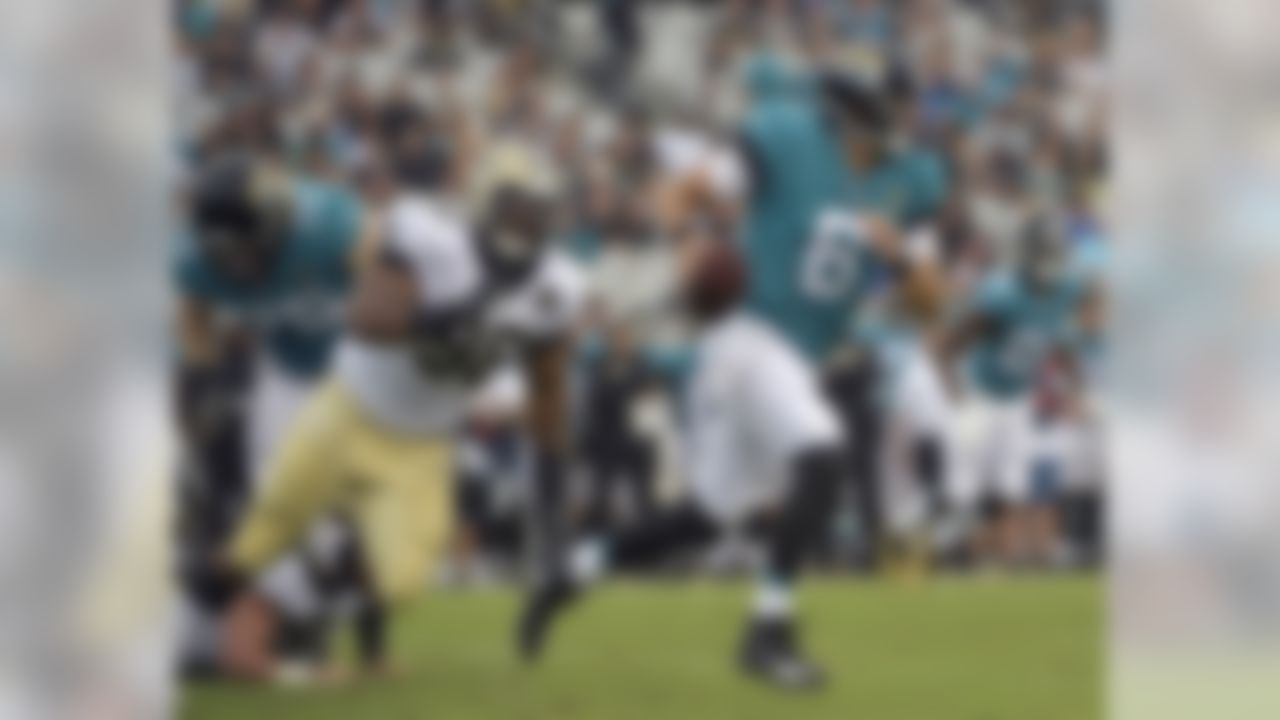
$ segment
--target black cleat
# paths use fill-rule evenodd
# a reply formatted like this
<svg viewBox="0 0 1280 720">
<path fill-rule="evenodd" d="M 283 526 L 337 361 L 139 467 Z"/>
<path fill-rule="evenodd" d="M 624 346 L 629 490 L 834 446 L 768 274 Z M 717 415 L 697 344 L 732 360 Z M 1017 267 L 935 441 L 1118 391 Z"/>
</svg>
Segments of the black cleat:
<svg viewBox="0 0 1280 720">
<path fill-rule="evenodd" d="M 815 690 L 825 685 L 825 675 L 819 667 L 805 657 L 798 648 L 793 624 L 787 620 L 754 620 L 749 627 L 742 646 L 740 660 L 743 670 L 757 679 L 777 687 L 788 690 Z"/>
<path fill-rule="evenodd" d="M 559 616 L 573 604 L 580 594 L 580 589 L 570 581 L 562 576 L 556 576 L 542 583 L 527 597 L 520 619 L 518 631 L 518 640 L 519 652 L 523 660 L 530 662 L 536 661 L 540 655 L 552 626 Z"/>
</svg>

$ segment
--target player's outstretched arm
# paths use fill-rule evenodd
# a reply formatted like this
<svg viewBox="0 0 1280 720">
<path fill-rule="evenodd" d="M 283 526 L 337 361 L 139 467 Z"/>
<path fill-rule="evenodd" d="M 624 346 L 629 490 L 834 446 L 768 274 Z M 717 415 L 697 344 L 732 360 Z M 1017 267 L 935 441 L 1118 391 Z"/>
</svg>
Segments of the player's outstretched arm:
<svg viewBox="0 0 1280 720">
<path fill-rule="evenodd" d="M 366 251 L 357 266 L 355 285 L 350 306 L 349 325 L 353 334 L 369 342 L 392 342 L 409 336 L 413 330 L 420 289 L 416 280 L 404 261 L 390 248 L 383 247 Z"/>
</svg>

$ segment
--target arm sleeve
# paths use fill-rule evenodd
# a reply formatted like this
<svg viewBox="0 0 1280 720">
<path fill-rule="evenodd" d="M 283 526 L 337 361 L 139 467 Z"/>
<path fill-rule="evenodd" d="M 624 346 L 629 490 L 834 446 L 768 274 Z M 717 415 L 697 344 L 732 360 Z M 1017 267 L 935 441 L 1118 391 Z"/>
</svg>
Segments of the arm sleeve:
<svg viewBox="0 0 1280 720">
<path fill-rule="evenodd" d="M 407 201 L 392 210 L 385 239 L 387 250 L 411 272 L 429 304 L 446 306 L 465 299 L 479 283 L 481 270 L 473 255 L 469 239 L 462 225 L 444 220 Z"/>
</svg>

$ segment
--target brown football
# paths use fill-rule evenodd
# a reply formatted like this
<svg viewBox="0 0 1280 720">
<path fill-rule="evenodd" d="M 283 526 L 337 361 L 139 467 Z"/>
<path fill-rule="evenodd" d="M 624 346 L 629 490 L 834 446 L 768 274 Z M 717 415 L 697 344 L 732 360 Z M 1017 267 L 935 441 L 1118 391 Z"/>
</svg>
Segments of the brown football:
<svg viewBox="0 0 1280 720">
<path fill-rule="evenodd" d="M 704 312 L 716 314 L 738 303 L 746 292 L 748 280 L 748 272 L 740 251 L 733 242 L 718 239 L 700 241 L 688 267 L 685 279 L 687 296 Z"/>
</svg>

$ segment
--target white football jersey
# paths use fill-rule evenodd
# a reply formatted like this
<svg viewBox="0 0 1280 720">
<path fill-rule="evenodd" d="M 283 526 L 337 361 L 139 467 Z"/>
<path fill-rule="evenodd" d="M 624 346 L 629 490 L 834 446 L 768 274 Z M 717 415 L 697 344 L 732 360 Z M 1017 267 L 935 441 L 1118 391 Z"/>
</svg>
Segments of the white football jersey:
<svg viewBox="0 0 1280 720">
<path fill-rule="evenodd" d="M 740 313 L 725 317 L 702 334 L 697 343 L 695 364 L 689 387 L 687 454 L 692 491 L 703 508 L 722 522 L 734 522 L 783 499 L 792 475 L 792 467 L 801 452 L 841 442 L 840 424 L 809 365 L 777 332 L 753 316 Z"/>
<path fill-rule="evenodd" d="M 337 377 L 351 390 L 362 407 L 375 420 L 400 432 L 415 434 L 448 433 L 457 427 L 479 382 L 510 357 L 497 352 L 491 357 L 471 358 L 466 367 L 425 366 L 416 346 L 410 342 L 376 345 L 348 335 L 338 349 Z M 419 283 L 423 311 L 456 307 L 481 298 L 487 293 L 484 267 L 462 220 L 422 198 L 401 199 L 392 209 L 389 220 L 393 225 L 394 250 L 404 258 Z M 542 257 L 539 264 L 523 282 L 483 301 L 474 332 L 510 342 L 500 346 L 552 337 L 568 330 L 576 320 L 584 303 L 585 283 L 576 265 L 565 255 L 552 251 Z"/>
</svg>

